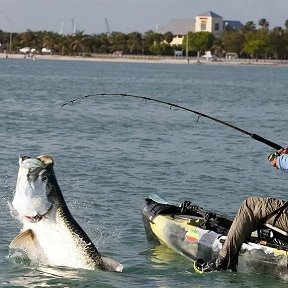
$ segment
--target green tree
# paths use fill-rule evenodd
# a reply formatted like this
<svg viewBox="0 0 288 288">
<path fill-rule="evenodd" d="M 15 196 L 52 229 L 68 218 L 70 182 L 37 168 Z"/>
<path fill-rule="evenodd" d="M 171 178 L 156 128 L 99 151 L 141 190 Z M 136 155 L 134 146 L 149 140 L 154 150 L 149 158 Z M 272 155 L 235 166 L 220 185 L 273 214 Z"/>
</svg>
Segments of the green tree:
<svg viewBox="0 0 288 288">
<path fill-rule="evenodd" d="M 161 50 L 162 52 L 161 45 L 162 44 L 154 43 L 156 44 L 152 44 L 149 48 L 149 50 L 152 54 L 157 55 L 161 55 Z"/>
<path fill-rule="evenodd" d="M 142 38 L 143 38 L 143 52 L 147 54 L 156 54 L 149 48 L 154 45 L 159 44 L 161 43 L 163 39 L 163 35 L 159 33 L 156 33 L 151 30 L 145 32 Z"/>
<path fill-rule="evenodd" d="M 112 32 L 110 35 L 111 51 L 112 53 L 116 51 L 121 51 L 125 53 L 126 53 L 127 49 L 127 38 L 128 38 L 125 33 L 119 32 Z"/>
<path fill-rule="evenodd" d="M 215 39 L 214 35 L 212 33 L 208 32 L 195 32 L 188 35 L 188 39 L 189 45 L 188 43 L 189 50 L 188 48 L 189 51 L 198 52 L 196 51 L 204 52 L 208 50 L 211 48 Z M 186 42 L 185 38 L 183 42 L 183 43 Z M 186 46 L 182 48 L 185 49 Z"/>
<path fill-rule="evenodd" d="M 150 50 L 152 54 L 159 55 L 170 55 L 170 56 L 174 55 L 174 49 L 169 44 L 165 43 L 159 43 L 161 44 L 156 43 L 151 46 L 150 45 Z"/>
<path fill-rule="evenodd" d="M 270 51 L 269 42 L 269 35 L 267 30 L 257 30 L 259 31 L 251 32 L 247 33 L 243 49 L 244 52 L 248 54 L 252 57 L 257 59 L 262 58 L 266 58 L 269 51 Z"/>
<path fill-rule="evenodd" d="M 83 53 L 84 51 L 84 41 L 85 37 L 84 35 L 84 31 L 79 31 L 81 32 L 77 32 L 71 36 L 70 37 L 70 41 L 71 41 L 69 46 L 72 48 L 73 53 L 78 53 L 76 54 Z"/>
<path fill-rule="evenodd" d="M 127 47 L 130 54 L 143 54 L 143 41 L 141 33 L 137 32 L 132 32 L 127 35 Z"/>
<path fill-rule="evenodd" d="M 276 59 L 282 59 L 286 57 L 287 53 L 287 45 L 288 43 L 285 36 L 286 33 L 282 27 L 278 26 L 273 29 L 269 35 L 269 45 L 271 53 L 271 56 Z"/>
<path fill-rule="evenodd" d="M 241 52 L 242 51 L 245 39 L 245 37 L 243 33 L 239 33 L 236 31 L 230 31 L 228 32 L 223 34 L 221 38 L 223 47 L 226 52 L 233 52 L 238 54 L 239 56 Z"/>
<path fill-rule="evenodd" d="M 163 38 L 169 45 L 171 43 L 173 39 L 173 35 L 172 32 L 166 32 L 167 33 L 164 33 Z"/>
</svg>

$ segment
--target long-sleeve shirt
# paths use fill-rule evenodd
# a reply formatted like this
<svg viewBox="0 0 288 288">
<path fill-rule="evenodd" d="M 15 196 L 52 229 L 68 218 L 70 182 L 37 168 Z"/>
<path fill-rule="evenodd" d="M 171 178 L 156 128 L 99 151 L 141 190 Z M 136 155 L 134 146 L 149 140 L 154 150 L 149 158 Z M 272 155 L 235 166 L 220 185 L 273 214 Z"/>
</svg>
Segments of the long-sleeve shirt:
<svg viewBox="0 0 288 288">
<path fill-rule="evenodd" d="M 277 167 L 281 170 L 288 170 L 288 154 L 283 154 L 277 157 Z"/>
</svg>

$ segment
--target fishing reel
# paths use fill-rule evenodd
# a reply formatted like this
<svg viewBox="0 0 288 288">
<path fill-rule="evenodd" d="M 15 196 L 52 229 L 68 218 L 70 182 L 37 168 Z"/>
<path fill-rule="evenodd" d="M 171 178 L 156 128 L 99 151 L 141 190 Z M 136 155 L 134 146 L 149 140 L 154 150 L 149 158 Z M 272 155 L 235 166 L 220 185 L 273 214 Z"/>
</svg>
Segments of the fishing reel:
<svg viewBox="0 0 288 288">
<path fill-rule="evenodd" d="M 281 156 L 280 155 L 277 151 L 273 153 L 270 153 L 267 158 L 268 160 L 268 161 L 272 162 L 277 159 L 277 157 Z"/>
</svg>

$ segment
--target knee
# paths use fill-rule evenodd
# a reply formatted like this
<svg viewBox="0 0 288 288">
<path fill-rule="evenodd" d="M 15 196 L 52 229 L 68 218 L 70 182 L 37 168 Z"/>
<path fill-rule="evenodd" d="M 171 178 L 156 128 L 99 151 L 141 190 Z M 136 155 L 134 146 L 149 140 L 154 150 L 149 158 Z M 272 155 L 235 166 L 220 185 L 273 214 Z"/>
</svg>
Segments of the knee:
<svg viewBox="0 0 288 288">
<path fill-rule="evenodd" d="M 243 207 L 241 208 L 249 208 L 250 210 L 254 210 L 257 205 L 261 202 L 263 198 L 262 197 L 252 196 L 253 197 L 249 197 L 244 200 L 241 206 Z"/>
</svg>

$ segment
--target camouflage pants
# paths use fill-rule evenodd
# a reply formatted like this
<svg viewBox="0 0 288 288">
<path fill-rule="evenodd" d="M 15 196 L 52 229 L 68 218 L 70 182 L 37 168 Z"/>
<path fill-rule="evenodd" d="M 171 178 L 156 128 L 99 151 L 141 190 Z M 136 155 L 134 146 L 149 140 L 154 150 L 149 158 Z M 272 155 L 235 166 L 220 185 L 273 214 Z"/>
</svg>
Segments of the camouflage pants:
<svg viewBox="0 0 288 288">
<path fill-rule="evenodd" d="M 228 268 L 234 268 L 237 262 L 237 255 L 240 248 L 243 242 L 250 236 L 252 232 L 256 230 L 260 222 L 272 212 L 278 208 L 284 205 L 286 201 L 271 198 L 257 197 L 248 197 L 242 204 L 231 226 L 224 244 L 219 254 L 223 258 L 225 258 L 228 262 Z M 287 207 L 282 213 L 275 223 L 275 227 L 279 228 L 287 232 L 288 232 L 288 212 Z M 266 220 L 265 224 L 267 223 L 272 225 L 277 214 Z"/>
</svg>

